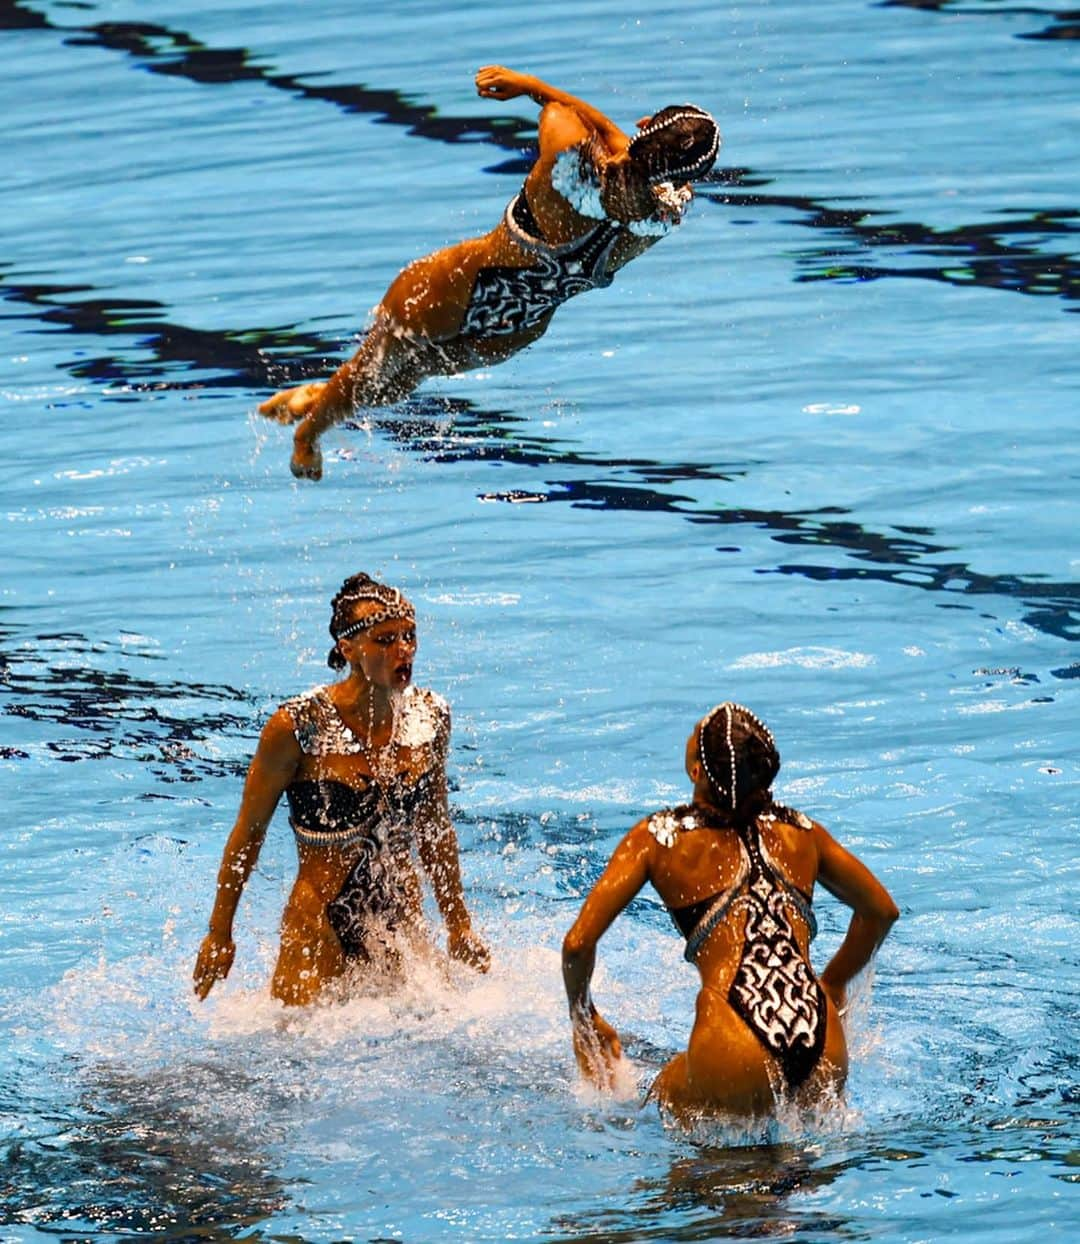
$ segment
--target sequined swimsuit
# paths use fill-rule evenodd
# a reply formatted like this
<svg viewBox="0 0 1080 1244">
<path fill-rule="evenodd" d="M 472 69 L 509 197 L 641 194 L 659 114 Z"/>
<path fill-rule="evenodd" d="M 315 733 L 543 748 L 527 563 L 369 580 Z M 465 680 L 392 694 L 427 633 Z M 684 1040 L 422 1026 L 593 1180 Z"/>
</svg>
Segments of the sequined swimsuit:
<svg viewBox="0 0 1080 1244">
<path fill-rule="evenodd" d="M 364 925 L 375 914 L 391 925 L 397 889 L 395 878 L 401 858 L 411 852 L 413 820 L 434 769 L 430 765 L 418 779 L 399 773 L 385 783 L 373 778 L 358 778 L 359 785 L 328 778 L 298 779 L 285 788 L 292 828 L 299 844 L 311 847 L 334 847 L 355 859 L 337 896 L 327 906 L 327 917 L 348 957 L 364 956 Z M 292 719 L 295 737 L 306 756 L 367 756 L 366 749 L 341 718 L 325 686 L 290 700 L 282 706 Z M 449 732 L 449 708 L 434 692 L 410 687 L 404 692 L 394 733 L 395 741 L 405 747 L 445 749 Z"/>
<path fill-rule="evenodd" d="M 728 992 L 728 1001 L 769 1053 L 776 1057 L 791 1088 L 803 1084 L 818 1063 L 825 1041 L 827 1011 L 824 993 L 801 950 L 787 908 L 792 905 L 808 927 L 811 941 L 818 931 L 808 896 L 787 880 L 761 840 L 759 823 L 778 819 L 771 813 L 737 834 L 741 859 L 735 880 L 724 891 L 685 907 L 671 910 L 672 918 L 687 940 L 685 958 L 694 963 L 707 939 L 728 914 L 739 909 L 746 915 L 740 959 Z M 657 814 L 650 821 L 650 831 L 664 845 L 671 845 L 678 831 L 706 827 L 690 809 Z M 810 825 L 802 814 L 785 810 L 785 819 Z"/>
<path fill-rule="evenodd" d="M 534 259 L 531 267 L 490 266 L 478 270 L 460 330 L 461 336 L 483 338 L 517 333 L 538 325 L 566 300 L 585 291 L 611 284 L 613 277 L 607 272 L 611 254 L 625 227 L 605 219 L 598 222 L 582 236 L 560 245 L 546 242 L 528 204 L 524 188 L 509 202 L 504 214 L 504 224 L 514 242 Z"/>
</svg>

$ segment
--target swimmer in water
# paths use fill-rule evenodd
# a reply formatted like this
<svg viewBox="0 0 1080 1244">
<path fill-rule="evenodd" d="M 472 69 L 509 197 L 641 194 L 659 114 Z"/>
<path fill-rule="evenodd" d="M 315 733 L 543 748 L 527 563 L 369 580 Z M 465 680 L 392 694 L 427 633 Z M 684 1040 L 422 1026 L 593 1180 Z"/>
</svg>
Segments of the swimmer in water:
<svg viewBox="0 0 1080 1244">
<path fill-rule="evenodd" d="M 233 919 L 244 884 L 256 862 L 272 815 L 283 793 L 288 801 L 300 866 L 282 918 L 280 948 L 270 993 L 288 1006 L 312 1003 L 326 982 L 342 976 L 351 963 L 376 972 L 401 972 L 403 947 L 426 942 L 420 883 L 413 850 L 429 879 L 448 933 L 448 953 L 481 972 L 489 968 L 488 948 L 472 929 L 462 891 L 457 840 L 448 809 L 446 765 L 450 736 L 450 711 L 441 696 L 411 684 L 416 645 L 414 608 L 398 591 L 360 574 L 347 579 L 332 602 L 330 667 L 349 671 L 344 679 L 284 702 L 266 723 L 248 773 L 240 810 L 225 847 L 209 929 L 200 947 L 194 972 L 194 990 L 201 1000 L 230 970 L 234 956 Z"/>
<path fill-rule="evenodd" d="M 843 1088 L 848 1062 L 842 1023 L 848 982 L 866 966 L 899 914 L 891 896 L 870 871 L 817 824 L 801 813 L 773 802 L 770 788 L 781 764 L 771 733 L 747 708 L 724 702 L 697 723 L 686 744 L 685 769 L 693 785 L 691 803 L 644 818 L 621 840 L 564 941 L 563 968 L 577 1060 L 583 1074 L 598 1087 L 610 1088 L 622 1049 L 616 1032 L 599 1014 L 588 992 L 599 938 L 648 881 L 655 887 L 686 943 L 685 958 L 699 969 L 701 984 L 688 1048 L 665 1065 L 650 1091 L 666 1112 L 685 1124 L 707 1114 L 743 1119 L 768 1117 L 786 1099 L 802 1107 Z M 810 899 L 817 881 L 854 911 L 845 937 L 819 978 L 810 965 L 809 945 L 817 929 Z"/>
<path fill-rule="evenodd" d="M 386 406 L 408 396 L 423 379 L 502 361 L 542 337 L 557 307 L 576 294 L 612 283 L 613 274 L 679 223 L 693 194 L 689 182 L 704 176 L 716 160 L 721 138 L 712 116 L 692 104 L 673 106 L 639 120 L 632 138 L 591 105 L 536 78 L 492 65 L 475 75 L 479 95 L 501 101 L 527 95 L 540 106 L 539 157 L 497 226 L 488 234 L 453 245 L 411 263 L 399 273 L 374 311 L 374 321 L 356 354 L 327 381 L 281 390 L 260 405 L 260 412 L 283 423 L 297 422 L 291 468 L 296 477 L 318 479 L 323 471 L 318 437 L 358 407 Z"/>
</svg>

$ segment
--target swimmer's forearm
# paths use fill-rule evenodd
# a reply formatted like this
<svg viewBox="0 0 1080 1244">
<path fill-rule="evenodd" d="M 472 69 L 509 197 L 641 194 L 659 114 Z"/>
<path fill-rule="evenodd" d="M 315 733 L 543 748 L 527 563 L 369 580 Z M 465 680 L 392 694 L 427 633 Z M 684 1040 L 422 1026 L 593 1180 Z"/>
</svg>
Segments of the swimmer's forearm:
<svg viewBox="0 0 1080 1244">
<path fill-rule="evenodd" d="M 245 833 L 243 842 L 234 845 L 233 837 L 238 831 L 234 828 L 218 871 L 215 899 L 209 923 L 209 931 L 217 940 L 231 941 L 234 916 L 244 887 L 256 863 L 261 845 L 261 836 L 255 841 Z"/>
<path fill-rule="evenodd" d="M 869 914 L 856 912 L 853 916 L 846 935 L 832 958 L 821 975 L 822 984 L 843 989 L 867 966 L 887 934 L 898 913 L 894 914 L 888 912 Z"/>
<path fill-rule="evenodd" d="M 520 74 L 523 91 L 542 107 L 549 103 L 556 103 L 573 109 L 585 123 L 591 125 L 604 136 L 622 137 L 622 131 L 604 114 L 582 99 L 549 84 L 531 75 Z"/>
<path fill-rule="evenodd" d="M 219 873 L 215 899 L 209 922 L 209 932 L 219 941 L 231 941 L 233 934 L 233 924 L 244 882 L 236 877 Z"/>
<path fill-rule="evenodd" d="M 578 948 L 570 946 L 564 941 L 562 960 L 563 979 L 572 1021 L 579 1022 L 591 1016 L 595 1012 L 590 993 L 590 985 L 595 966 L 596 951 L 595 946 Z"/>
<path fill-rule="evenodd" d="M 337 370 L 322 389 L 313 407 L 296 428 L 296 440 L 312 444 L 326 431 L 352 413 L 356 383 L 356 371 L 355 360 L 350 360 Z"/>
<path fill-rule="evenodd" d="M 430 862 L 428 869 L 436 902 L 448 932 L 452 936 L 464 934 L 471 929 L 471 919 L 464 897 L 457 840 L 452 826 L 448 826 L 443 832 L 435 857 Z"/>
<path fill-rule="evenodd" d="M 468 931 L 471 927 L 471 918 L 464 899 L 459 869 L 454 867 L 452 879 L 445 876 L 440 868 L 432 876 L 432 883 L 437 905 L 448 932 L 452 935 L 460 934 Z"/>
</svg>

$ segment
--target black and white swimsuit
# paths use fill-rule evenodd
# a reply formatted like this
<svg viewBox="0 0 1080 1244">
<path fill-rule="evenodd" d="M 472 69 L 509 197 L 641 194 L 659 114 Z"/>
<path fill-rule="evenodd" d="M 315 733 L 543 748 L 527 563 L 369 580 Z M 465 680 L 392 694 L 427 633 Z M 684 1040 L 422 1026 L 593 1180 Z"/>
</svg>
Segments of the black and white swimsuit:
<svg viewBox="0 0 1080 1244">
<path fill-rule="evenodd" d="M 558 154 L 551 175 L 551 185 L 579 214 L 597 221 L 580 237 L 563 244 L 547 243 L 530 208 L 524 187 L 509 203 L 504 214 L 504 224 L 513 241 L 534 259 L 530 267 L 491 266 L 478 271 L 460 330 L 461 336 L 483 338 L 517 333 L 542 323 L 560 304 L 581 293 L 612 284 L 613 276 L 608 267 L 615 245 L 627 235 L 660 237 L 678 224 L 688 199 L 676 193 L 667 209 L 648 219 L 624 223 L 608 219 L 601 204 L 599 182 L 576 146 Z"/>
<path fill-rule="evenodd" d="M 566 300 L 585 291 L 610 285 L 613 279 L 607 270 L 611 253 L 624 231 L 621 225 L 603 219 L 580 237 L 560 245 L 546 243 L 532 214 L 523 188 L 508 204 L 503 220 L 514 242 L 533 257 L 533 265 L 525 268 L 498 266 L 482 268 L 477 274 L 460 330 L 462 336 L 484 338 L 517 333 L 538 325 Z"/>
<path fill-rule="evenodd" d="M 338 895 L 327 905 L 327 917 L 348 957 L 364 956 L 365 922 L 374 915 L 391 924 L 402 864 L 412 852 L 414 816 L 425 794 L 438 757 L 447 750 L 450 726 L 449 707 L 435 692 L 410 686 L 403 694 L 394 728 L 394 743 L 409 748 L 432 748 L 431 762 L 418 779 L 399 773 L 388 781 L 358 777 L 355 783 L 320 777 L 292 781 L 286 789 L 291 825 L 299 844 L 345 850 L 354 861 Z M 294 734 L 304 754 L 315 757 L 368 755 L 367 750 L 341 717 L 324 686 L 282 704 L 292 721 Z"/>
<path fill-rule="evenodd" d="M 671 910 L 672 918 L 687 940 L 685 959 L 694 963 L 709 936 L 732 911 L 745 912 L 743 944 L 737 968 L 728 992 L 728 1001 L 765 1048 L 777 1059 L 791 1088 L 807 1080 L 821 1056 L 826 1032 L 827 1010 L 824 992 L 800 949 L 788 909 L 793 908 L 808 928 L 811 941 L 818 931 L 809 896 L 788 881 L 760 838 L 759 823 L 778 819 L 770 813 L 743 830 L 736 829 L 741 859 L 735 880 L 726 890 L 686 907 Z M 709 827 L 690 810 L 658 813 L 650 819 L 649 829 L 662 845 L 670 846 L 679 830 Z M 784 810 L 785 819 L 807 827 L 811 824 L 801 813 Z"/>
</svg>

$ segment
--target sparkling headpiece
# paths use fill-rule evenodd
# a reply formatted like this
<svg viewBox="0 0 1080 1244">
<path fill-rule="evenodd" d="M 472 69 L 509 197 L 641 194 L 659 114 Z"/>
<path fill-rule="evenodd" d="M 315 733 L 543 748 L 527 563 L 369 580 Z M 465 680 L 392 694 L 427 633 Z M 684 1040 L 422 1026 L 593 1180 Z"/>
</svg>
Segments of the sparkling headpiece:
<svg viewBox="0 0 1080 1244">
<path fill-rule="evenodd" d="M 339 599 L 338 606 L 345 604 L 370 603 L 382 606 L 360 619 L 343 628 L 334 635 L 335 639 L 348 638 L 387 620 L 412 620 L 415 616 L 414 606 L 396 589 L 377 584 L 369 584 Z"/>
<path fill-rule="evenodd" d="M 737 713 L 758 729 L 768 746 L 775 751 L 775 741 L 769 729 L 748 709 L 732 702 L 723 702 L 709 711 L 701 721 L 698 733 L 697 744 L 698 757 L 709 780 L 717 794 L 727 794 L 733 811 L 737 804 L 737 767 L 732 735 L 734 718 Z M 725 712 L 725 739 L 730 765 L 730 787 L 725 787 L 711 770 L 702 745 L 705 730 L 719 712 Z"/>
</svg>

